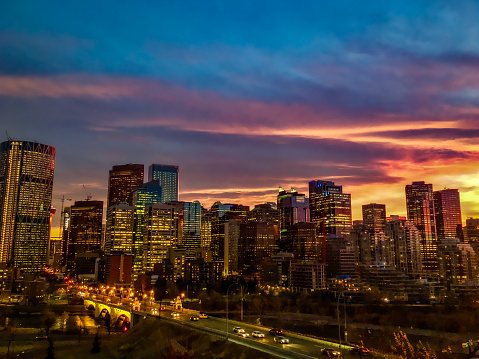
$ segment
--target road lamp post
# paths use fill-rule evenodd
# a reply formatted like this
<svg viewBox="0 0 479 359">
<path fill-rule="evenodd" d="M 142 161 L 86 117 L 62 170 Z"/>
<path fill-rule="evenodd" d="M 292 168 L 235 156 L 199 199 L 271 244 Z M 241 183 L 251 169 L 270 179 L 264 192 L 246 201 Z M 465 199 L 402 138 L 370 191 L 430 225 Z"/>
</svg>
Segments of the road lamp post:
<svg viewBox="0 0 479 359">
<path fill-rule="evenodd" d="M 228 315 L 229 317 L 228 308 L 229 296 L 228 294 L 231 287 L 237 284 L 238 283 L 234 283 L 230 284 L 227 290 L 226 303 L 226 339 L 228 339 L 229 332 L 228 323 Z"/>
<path fill-rule="evenodd" d="M 339 304 L 341 297 L 343 297 L 344 309 L 344 333 L 345 339 L 344 341 L 346 346 L 347 338 L 347 330 L 346 313 L 345 298 L 344 293 L 339 293 L 338 295 L 337 306 L 338 326 L 339 346 L 340 351 L 342 352 L 341 347 L 341 332 L 340 325 L 341 327 L 340 320 Z"/>
</svg>

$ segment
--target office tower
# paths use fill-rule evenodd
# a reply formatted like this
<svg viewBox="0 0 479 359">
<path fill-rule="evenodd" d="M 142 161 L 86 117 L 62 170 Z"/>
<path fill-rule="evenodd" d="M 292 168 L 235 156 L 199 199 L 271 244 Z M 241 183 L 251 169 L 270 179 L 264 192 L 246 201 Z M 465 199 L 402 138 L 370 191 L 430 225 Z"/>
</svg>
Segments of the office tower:
<svg viewBox="0 0 479 359">
<path fill-rule="evenodd" d="M 115 165 L 109 172 L 108 195 L 107 207 L 120 203 L 126 203 L 131 206 L 133 203 L 133 191 L 143 184 L 144 176 L 144 165 L 140 164 L 127 164 L 123 165 Z"/>
<path fill-rule="evenodd" d="M 66 209 L 65 213 L 65 217 L 68 221 L 67 234 L 63 234 L 67 241 L 65 250 L 66 258 L 66 267 L 71 272 L 76 272 L 77 260 L 78 255 L 88 252 L 92 252 L 97 253 L 101 250 L 102 232 L 103 201 L 95 201 L 90 200 L 86 201 L 75 201 L 74 205 Z"/>
<path fill-rule="evenodd" d="M 276 203 L 266 203 L 262 204 L 258 204 L 249 212 L 248 217 L 248 221 L 257 222 L 262 222 L 277 225 L 279 224 L 279 220 L 280 214 Z"/>
<path fill-rule="evenodd" d="M 212 234 L 211 230 L 212 222 L 212 212 L 202 207 L 201 212 L 201 223 L 200 240 L 200 244 L 201 248 L 207 250 L 211 250 Z"/>
<path fill-rule="evenodd" d="M 160 202 L 178 201 L 179 185 L 178 177 L 179 175 L 179 166 L 156 164 L 149 165 L 148 181 L 152 181 L 157 180 L 162 188 L 162 201 Z"/>
<path fill-rule="evenodd" d="M 156 264 L 160 264 L 164 263 L 168 257 L 168 249 L 174 247 L 178 247 L 180 228 L 180 206 L 176 203 L 159 203 L 146 206 L 144 218 L 143 255 L 143 271 L 148 272 L 153 270 Z"/>
<path fill-rule="evenodd" d="M 437 238 L 439 242 L 447 238 L 458 238 L 458 229 L 460 231 L 462 227 L 462 221 L 459 191 L 456 189 L 446 189 L 438 191 L 434 191 L 435 218 L 436 220 Z"/>
<path fill-rule="evenodd" d="M 309 182 L 310 207 L 311 221 L 316 224 L 317 234 L 323 237 L 327 237 L 332 235 L 344 238 L 348 236 L 351 230 L 352 223 L 351 210 L 351 195 L 342 192 L 342 186 L 335 185 L 334 182 L 315 180 Z"/>
<path fill-rule="evenodd" d="M 422 271 L 421 238 L 420 232 L 412 222 L 398 216 L 390 216 L 392 217 L 386 221 L 385 232 L 386 236 L 390 238 L 393 243 L 394 249 L 394 265 L 395 269 L 408 275 L 416 277 L 420 275 Z"/>
<path fill-rule="evenodd" d="M 108 255 L 112 252 L 122 252 L 126 254 L 131 254 L 132 252 L 134 233 L 134 207 L 125 203 L 113 204 L 108 208 L 106 220 L 105 249 L 105 255 Z"/>
<path fill-rule="evenodd" d="M 291 281 L 290 288 L 295 292 L 311 292 L 317 290 L 322 290 L 326 289 L 326 285 L 325 264 L 314 261 L 300 261 L 291 263 L 290 273 Z"/>
<path fill-rule="evenodd" d="M 257 223 L 252 222 L 240 224 L 240 234 L 238 244 L 238 268 L 240 272 L 244 274 L 251 267 L 257 269 L 261 268 L 264 259 L 270 257 L 277 252 L 276 242 L 278 237 L 277 227 L 273 225 L 265 223 Z"/>
<path fill-rule="evenodd" d="M 385 204 L 370 203 L 362 206 L 363 224 L 373 232 L 380 232 L 384 231 L 386 220 L 386 208 Z"/>
<path fill-rule="evenodd" d="M 224 247 L 225 227 L 225 223 L 231 219 L 235 219 L 241 223 L 245 223 L 247 221 L 247 217 L 250 207 L 236 204 L 221 204 L 221 202 L 216 202 L 211 208 L 211 246 L 210 248 L 213 253 L 214 260 L 219 261 L 224 261 Z"/>
<path fill-rule="evenodd" d="M 290 234 L 292 241 L 292 253 L 294 254 L 294 258 L 299 260 L 314 261 L 318 261 L 321 252 L 320 243 L 317 238 L 316 233 L 315 224 L 311 222 L 301 222 L 293 224 L 290 228 Z"/>
<path fill-rule="evenodd" d="M 292 244 L 293 240 L 291 231 L 291 227 L 295 224 L 301 222 L 310 222 L 309 199 L 303 194 L 298 193 L 293 187 L 290 192 L 289 192 L 280 187 L 277 199 L 277 207 L 279 211 L 279 226 L 280 232 L 279 251 L 292 252 Z"/>
<path fill-rule="evenodd" d="M 33 142 L 14 140 L 9 140 L 0 144 L 0 261 L 12 266 L 17 267 L 26 272 L 35 272 L 41 269 L 47 262 L 49 244 L 50 222 L 50 215 L 55 158 L 55 148 L 50 146 Z"/>
<path fill-rule="evenodd" d="M 136 280 L 137 276 L 143 271 L 143 228 L 145 209 L 146 206 L 156 203 L 161 203 L 162 199 L 162 188 L 159 184 L 159 181 L 151 181 L 144 184 L 138 188 L 133 192 L 133 205 L 135 213 L 134 227 L 135 231 L 133 241 L 133 253 L 134 257 L 133 274 L 133 280 Z"/>
<path fill-rule="evenodd" d="M 182 210 L 182 230 L 180 234 L 181 236 L 181 246 L 186 250 L 185 257 L 187 259 L 194 259 L 196 250 L 201 248 L 201 219 L 202 207 L 199 201 L 192 202 L 179 202 L 181 206 L 180 210 Z"/>
<path fill-rule="evenodd" d="M 239 267 L 238 266 L 238 246 L 240 235 L 240 222 L 234 219 L 232 219 L 225 223 L 224 250 L 224 263 L 225 275 L 238 274 Z"/>
<path fill-rule="evenodd" d="M 437 242 L 437 237 L 435 219 L 434 200 L 432 184 L 427 184 L 423 181 L 418 182 L 413 182 L 412 185 L 406 185 L 405 189 L 406 195 L 407 212 L 408 220 L 414 224 L 419 231 L 421 239 L 422 268 L 426 275 L 438 275 Z"/>
</svg>

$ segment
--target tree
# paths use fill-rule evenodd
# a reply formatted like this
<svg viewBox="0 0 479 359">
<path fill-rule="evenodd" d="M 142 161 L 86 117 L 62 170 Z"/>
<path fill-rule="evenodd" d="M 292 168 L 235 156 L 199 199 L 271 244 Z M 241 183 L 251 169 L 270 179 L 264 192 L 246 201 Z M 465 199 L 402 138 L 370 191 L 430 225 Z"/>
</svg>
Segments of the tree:
<svg viewBox="0 0 479 359">
<path fill-rule="evenodd" d="M 435 351 L 430 347 L 428 343 L 424 346 L 421 341 L 414 347 L 409 341 L 408 337 L 404 332 L 400 331 L 400 332 L 394 334 L 394 341 L 392 344 L 392 348 L 395 354 L 396 354 L 402 359 L 436 359 L 437 357 Z"/>
<path fill-rule="evenodd" d="M 61 316 L 61 321 L 60 326 L 62 331 L 64 331 L 66 326 L 66 323 L 69 317 L 69 314 L 65 311 L 64 311 Z"/>
<path fill-rule="evenodd" d="M 49 342 L 49 345 L 47 349 L 47 354 L 46 359 L 54 359 L 54 351 L 53 340 L 50 338 L 48 338 Z"/>
<path fill-rule="evenodd" d="M 101 350 L 100 345 L 100 341 L 98 331 L 97 332 L 94 338 L 92 350 L 91 348 L 90 352 L 94 354 L 95 354 L 100 352 Z"/>
<path fill-rule="evenodd" d="M 57 317 L 54 313 L 49 310 L 45 310 L 43 314 L 42 323 L 45 330 L 46 336 L 49 336 L 49 332 L 53 325 L 56 323 Z"/>
</svg>

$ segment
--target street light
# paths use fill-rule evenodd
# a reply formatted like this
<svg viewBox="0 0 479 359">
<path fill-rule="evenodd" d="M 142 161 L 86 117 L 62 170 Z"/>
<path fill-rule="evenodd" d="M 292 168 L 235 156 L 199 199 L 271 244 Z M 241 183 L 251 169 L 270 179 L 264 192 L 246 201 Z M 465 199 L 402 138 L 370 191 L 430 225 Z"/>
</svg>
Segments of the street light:
<svg viewBox="0 0 479 359">
<path fill-rule="evenodd" d="M 228 325 L 228 301 L 229 297 L 228 295 L 229 289 L 233 286 L 237 284 L 238 283 L 233 283 L 231 284 L 230 284 L 227 290 L 226 307 L 226 339 L 228 339 L 229 332 Z"/>
<path fill-rule="evenodd" d="M 338 326 L 339 344 L 339 348 L 341 352 L 341 356 L 342 355 L 341 344 L 341 336 L 340 321 L 339 302 L 341 297 L 343 297 L 344 309 L 344 326 L 345 344 L 347 341 L 347 336 L 346 315 L 345 298 L 344 293 L 339 293 L 337 303 Z"/>
</svg>

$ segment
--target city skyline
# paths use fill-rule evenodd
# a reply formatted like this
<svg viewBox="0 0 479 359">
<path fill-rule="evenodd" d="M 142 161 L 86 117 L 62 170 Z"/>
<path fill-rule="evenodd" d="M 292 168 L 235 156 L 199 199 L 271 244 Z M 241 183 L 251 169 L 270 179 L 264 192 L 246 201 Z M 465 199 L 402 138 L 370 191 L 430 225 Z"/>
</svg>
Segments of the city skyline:
<svg viewBox="0 0 479 359">
<path fill-rule="evenodd" d="M 433 184 L 435 192 L 446 187 L 460 190 L 463 219 L 479 216 L 478 163 L 479 110 L 477 100 L 479 78 L 475 73 L 479 52 L 475 40 L 479 27 L 474 15 L 479 11 L 477 2 L 468 1 L 452 4 L 437 2 L 370 2 L 367 7 L 350 3 L 321 4 L 307 1 L 296 7 L 270 2 L 203 6 L 193 2 L 187 5 L 155 4 L 134 7 L 115 3 L 116 18 L 111 16 L 111 3 L 96 4 L 94 13 L 86 7 L 52 1 L 49 6 L 11 2 L 0 16 L 0 116 L 4 130 L 13 138 L 44 143 L 57 149 L 52 204 L 60 210 L 62 196 L 78 201 L 86 199 L 85 187 L 95 200 L 107 201 L 108 173 L 114 165 L 131 163 L 176 165 L 180 167 L 179 200 L 199 201 L 208 208 L 216 201 L 249 205 L 275 201 L 278 186 L 307 194 L 309 181 L 318 179 L 340 183 L 351 196 L 353 219 L 362 219 L 362 204 L 386 203 L 387 214 L 407 215 L 404 186 L 418 180 Z M 52 221 L 58 228 L 59 210 Z"/>
</svg>

